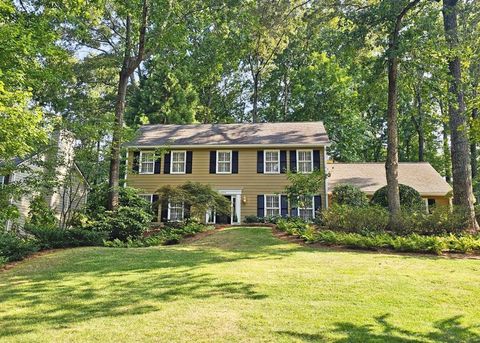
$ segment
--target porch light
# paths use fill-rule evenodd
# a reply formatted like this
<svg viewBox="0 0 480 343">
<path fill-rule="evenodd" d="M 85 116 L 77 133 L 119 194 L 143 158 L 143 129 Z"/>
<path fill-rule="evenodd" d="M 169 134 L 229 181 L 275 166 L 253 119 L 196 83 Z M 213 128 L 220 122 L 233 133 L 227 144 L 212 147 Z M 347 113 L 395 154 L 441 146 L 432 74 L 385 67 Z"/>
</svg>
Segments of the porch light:
<svg viewBox="0 0 480 343">
<path fill-rule="evenodd" d="M 247 200 L 246 196 L 244 195 L 242 199 L 242 203 L 245 204 L 246 204 Z"/>
</svg>

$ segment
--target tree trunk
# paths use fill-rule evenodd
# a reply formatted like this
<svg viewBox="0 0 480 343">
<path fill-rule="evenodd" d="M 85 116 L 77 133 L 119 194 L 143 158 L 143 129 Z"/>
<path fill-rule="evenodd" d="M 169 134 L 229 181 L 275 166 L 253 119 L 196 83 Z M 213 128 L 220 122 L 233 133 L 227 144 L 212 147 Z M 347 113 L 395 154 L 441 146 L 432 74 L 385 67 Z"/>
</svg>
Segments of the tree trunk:
<svg viewBox="0 0 480 343">
<path fill-rule="evenodd" d="M 448 108 L 451 136 L 451 147 L 453 178 L 453 204 L 467 209 L 469 217 L 469 226 L 472 231 L 478 231 L 478 225 L 475 218 L 474 203 L 470 162 L 468 137 L 465 128 L 468 127 L 465 108 L 464 95 L 461 86 L 461 66 L 460 59 L 456 51 L 459 47 L 457 28 L 457 6 L 458 0 L 443 0 L 443 12 L 445 35 L 448 46 L 452 53 L 448 58 L 448 65 L 451 78 L 449 82 L 449 92 L 451 95 Z"/>
<path fill-rule="evenodd" d="M 385 165 L 386 169 L 387 187 L 387 194 L 390 216 L 390 227 L 395 228 L 398 224 L 398 218 L 400 214 L 400 200 L 398 180 L 398 137 L 397 114 L 396 99 L 397 101 L 397 86 L 398 60 L 393 51 L 388 62 L 388 96 L 387 119 L 387 160 Z"/>
<path fill-rule="evenodd" d="M 115 108 L 115 120 L 112 140 L 110 164 L 109 175 L 109 183 L 108 204 L 107 206 L 108 210 L 113 210 L 117 208 L 119 204 L 119 180 L 120 158 L 120 152 L 122 136 L 123 122 L 123 116 L 125 108 L 125 101 L 129 75 L 125 67 L 123 67 L 119 74 L 119 78 Z"/>
<path fill-rule="evenodd" d="M 257 123 L 258 121 L 258 96 L 259 80 L 260 76 L 258 71 L 253 76 L 253 85 L 254 89 L 253 90 L 252 101 L 253 105 L 252 114 L 252 119 L 253 123 Z"/>
<path fill-rule="evenodd" d="M 418 138 L 418 161 L 423 163 L 424 159 L 424 155 L 425 137 L 423 125 L 423 118 L 422 103 L 421 90 L 418 86 L 414 86 L 415 92 L 415 99 L 418 118 L 419 119 L 415 119 L 412 114 L 412 119 L 417 132 Z"/>
<path fill-rule="evenodd" d="M 451 181 L 451 165 L 450 150 L 448 140 L 448 130 L 447 125 L 445 122 L 443 125 L 443 145 L 444 163 L 444 167 L 445 179 L 449 184 Z"/>
<path fill-rule="evenodd" d="M 399 33 L 402 25 L 402 21 L 407 12 L 415 6 L 421 0 L 413 0 L 405 6 L 396 18 L 395 25 L 390 39 L 388 53 L 388 92 L 387 115 L 387 160 L 385 164 L 387 184 L 387 195 L 389 210 L 389 227 L 393 229 L 398 228 L 401 208 L 398 179 L 398 136 L 397 86 L 398 64 L 398 53 Z"/>
</svg>

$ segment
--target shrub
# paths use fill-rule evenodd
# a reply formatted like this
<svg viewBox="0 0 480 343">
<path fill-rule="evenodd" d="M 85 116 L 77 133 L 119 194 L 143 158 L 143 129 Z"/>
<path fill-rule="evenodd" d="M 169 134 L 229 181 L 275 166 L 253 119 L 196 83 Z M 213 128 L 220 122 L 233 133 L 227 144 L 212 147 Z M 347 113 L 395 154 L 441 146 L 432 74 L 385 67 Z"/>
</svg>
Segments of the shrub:
<svg viewBox="0 0 480 343">
<path fill-rule="evenodd" d="M 264 218 L 261 218 L 254 215 L 247 215 L 249 216 L 245 216 L 244 221 L 246 223 L 262 223 L 264 222 Z"/>
<path fill-rule="evenodd" d="M 38 226 L 47 226 L 52 227 L 57 225 L 57 219 L 53 210 L 50 208 L 45 199 L 43 195 L 40 195 L 33 198 L 30 204 L 29 216 L 28 221 L 31 225 Z"/>
<path fill-rule="evenodd" d="M 406 185 L 400 184 L 399 187 L 400 197 L 400 201 L 402 208 L 410 210 L 425 210 L 425 205 L 419 193 L 414 189 Z M 380 207 L 388 208 L 387 191 L 387 186 L 384 186 L 376 191 L 373 196 L 371 200 L 371 204 L 382 206 Z"/>
<path fill-rule="evenodd" d="M 395 233 L 406 235 L 404 234 L 416 233 L 424 235 L 444 235 L 450 233 L 462 233 L 468 226 L 468 213 L 463 207 L 455 207 L 451 210 L 446 206 L 439 206 L 434 208 L 430 214 L 423 211 L 402 211 L 401 222 L 401 229 Z"/>
<path fill-rule="evenodd" d="M 178 244 L 183 237 L 187 237 L 213 228 L 213 226 L 209 226 L 192 221 L 185 223 L 176 222 L 168 223 L 156 234 L 143 238 L 133 239 L 129 236 L 126 240 L 114 239 L 110 241 L 104 241 L 104 245 L 107 247 L 121 247 L 125 248 L 136 247 L 144 247 L 160 245 L 165 245 Z"/>
<path fill-rule="evenodd" d="M 85 246 L 93 246 L 102 245 L 103 240 L 107 238 L 108 233 L 89 230 L 79 228 L 63 229 L 52 227 L 37 227 L 30 224 L 25 226 L 25 230 L 36 238 L 41 249 L 48 249 L 72 247 Z"/>
<path fill-rule="evenodd" d="M 282 218 L 278 220 L 276 224 L 278 229 L 292 235 L 302 235 L 308 229 L 310 225 L 302 219 L 300 218 L 296 218 L 291 217 L 293 218 Z"/>
<path fill-rule="evenodd" d="M 368 205 L 368 199 L 365 193 L 355 186 L 346 184 L 347 185 L 341 185 L 335 186 L 332 192 L 332 199 L 333 203 L 340 205 L 346 205 L 351 206 L 364 207 Z"/>
<path fill-rule="evenodd" d="M 348 232 L 382 232 L 386 230 L 388 223 L 388 212 L 383 208 L 378 206 L 356 207 L 334 204 L 327 209 L 321 212 L 320 217 L 320 224 L 327 229 Z"/>
<path fill-rule="evenodd" d="M 110 240 L 118 239 L 122 241 L 126 241 L 129 238 L 133 239 L 141 237 L 148 228 L 152 218 L 150 212 L 143 208 L 121 206 L 115 211 L 111 212 L 107 212 L 99 228 L 110 233 Z"/>
<path fill-rule="evenodd" d="M 0 232 L 0 256 L 3 261 L 6 262 L 21 260 L 30 254 L 39 250 L 40 248 L 39 244 L 35 239 L 19 237 L 13 233 L 9 232 Z"/>
</svg>

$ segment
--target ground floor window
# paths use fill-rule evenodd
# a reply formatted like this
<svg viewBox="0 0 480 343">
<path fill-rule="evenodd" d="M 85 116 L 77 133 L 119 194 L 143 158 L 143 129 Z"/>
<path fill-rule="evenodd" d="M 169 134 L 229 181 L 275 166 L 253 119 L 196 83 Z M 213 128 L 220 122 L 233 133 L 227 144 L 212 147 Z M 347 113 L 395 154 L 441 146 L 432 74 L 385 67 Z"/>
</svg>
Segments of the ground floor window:
<svg viewBox="0 0 480 343">
<path fill-rule="evenodd" d="M 280 195 L 265 195 L 265 214 L 267 217 L 280 216 Z"/>
<path fill-rule="evenodd" d="M 168 220 L 171 221 L 182 221 L 184 218 L 184 204 L 180 202 L 172 202 L 168 204 Z"/>
<path fill-rule="evenodd" d="M 143 199 L 151 204 L 152 202 L 153 204 L 153 194 L 140 194 L 139 196 Z"/>
<path fill-rule="evenodd" d="M 208 209 L 206 215 L 206 223 L 208 224 L 212 224 L 216 223 L 216 211 L 213 209 Z"/>
<path fill-rule="evenodd" d="M 307 220 L 307 221 L 311 220 L 315 218 L 314 207 L 314 201 L 313 197 L 309 197 L 307 198 L 301 199 L 301 201 L 299 201 L 298 208 L 298 217 L 302 218 L 303 220 Z"/>
</svg>

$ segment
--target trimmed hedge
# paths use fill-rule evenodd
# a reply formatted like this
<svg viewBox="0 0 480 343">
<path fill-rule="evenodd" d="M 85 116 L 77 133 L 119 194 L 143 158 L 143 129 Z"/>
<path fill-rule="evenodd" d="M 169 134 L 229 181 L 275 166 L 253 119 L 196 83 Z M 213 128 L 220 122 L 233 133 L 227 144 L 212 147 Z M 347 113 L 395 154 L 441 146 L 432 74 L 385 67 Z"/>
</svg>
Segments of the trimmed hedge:
<svg viewBox="0 0 480 343">
<path fill-rule="evenodd" d="M 86 246 L 101 246 L 103 242 L 108 236 L 108 232 L 95 231 L 77 228 L 63 229 L 52 227 L 34 227 L 26 226 L 25 230 L 36 238 L 39 245 L 40 249 L 49 249 L 73 247 Z"/>
<path fill-rule="evenodd" d="M 16 261 L 21 260 L 27 256 L 41 249 L 38 241 L 36 239 L 19 237 L 15 234 L 10 232 L 0 232 L 0 265 L 4 264 L 8 262 Z"/>
<path fill-rule="evenodd" d="M 343 185 L 339 185 L 335 186 L 332 192 L 332 203 L 340 205 L 344 205 L 362 207 L 367 206 L 369 203 L 368 197 L 366 195 L 359 187 L 352 185 L 347 184 Z"/>
<path fill-rule="evenodd" d="M 418 191 L 411 187 L 403 184 L 399 184 L 400 201 L 402 208 L 410 210 L 425 210 L 425 205 Z M 388 209 L 387 190 L 387 186 L 384 186 L 376 191 L 372 197 L 371 202 L 372 204 L 381 206 Z"/>
</svg>

